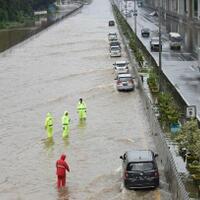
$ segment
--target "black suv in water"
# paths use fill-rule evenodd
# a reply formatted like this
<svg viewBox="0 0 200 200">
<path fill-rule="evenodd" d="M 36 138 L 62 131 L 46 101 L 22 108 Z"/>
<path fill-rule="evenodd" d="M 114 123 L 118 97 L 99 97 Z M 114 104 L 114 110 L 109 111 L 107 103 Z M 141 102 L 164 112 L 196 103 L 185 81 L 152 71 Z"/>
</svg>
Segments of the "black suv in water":
<svg viewBox="0 0 200 200">
<path fill-rule="evenodd" d="M 110 20 L 108 24 L 110 26 L 115 26 L 115 21 L 114 20 Z"/>
<path fill-rule="evenodd" d="M 132 150 L 132 151 L 125 152 L 123 156 L 120 156 L 120 159 L 122 159 L 122 164 L 123 176 L 124 186 L 128 189 L 150 188 L 154 188 L 158 186 L 159 186 L 159 174 L 158 169 L 155 158 L 159 155 L 155 154 L 154 153 L 154 152 L 150 150 Z"/>
</svg>

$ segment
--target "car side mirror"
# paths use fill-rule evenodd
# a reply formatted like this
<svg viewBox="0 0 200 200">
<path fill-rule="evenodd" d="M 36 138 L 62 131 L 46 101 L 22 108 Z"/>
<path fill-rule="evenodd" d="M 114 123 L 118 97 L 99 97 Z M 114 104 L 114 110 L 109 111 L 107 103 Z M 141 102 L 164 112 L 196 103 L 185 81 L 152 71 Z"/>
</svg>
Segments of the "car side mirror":
<svg viewBox="0 0 200 200">
<path fill-rule="evenodd" d="M 155 158 L 159 156 L 158 155 L 156 152 L 154 155 Z"/>
<path fill-rule="evenodd" d="M 120 155 L 120 159 L 124 160 L 122 155 L 121 157 Z"/>
</svg>

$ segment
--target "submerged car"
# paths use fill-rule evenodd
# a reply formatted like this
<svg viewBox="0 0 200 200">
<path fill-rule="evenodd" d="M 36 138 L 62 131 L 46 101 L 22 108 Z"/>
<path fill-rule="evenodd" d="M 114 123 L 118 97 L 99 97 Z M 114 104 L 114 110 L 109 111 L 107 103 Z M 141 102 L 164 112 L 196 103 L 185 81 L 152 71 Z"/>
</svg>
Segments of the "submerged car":
<svg viewBox="0 0 200 200">
<path fill-rule="evenodd" d="M 108 23 L 109 26 L 115 26 L 115 21 L 114 20 L 110 20 Z"/>
<path fill-rule="evenodd" d="M 159 51 L 159 37 L 152 37 L 150 41 L 150 47 L 151 51 Z M 161 52 L 162 50 L 162 41 L 161 43 Z"/>
<path fill-rule="evenodd" d="M 129 73 L 128 63 L 129 64 L 127 61 L 117 61 L 113 64 L 114 68 L 114 69 L 116 73 L 116 76 L 118 74 L 122 74 Z"/>
<path fill-rule="evenodd" d="M 110 49 L 110 57 L 121 57 L 121 48 L 118 46 L 111 46 Z"/>
<path fill-rule="evenodd" d="M 121 43 L 117 40 L 115 41 L 110 41 L 109 45 L 110 47 L 115 46 L 119 46 L 121 49 Z"/>
<path fill-rule="evenodd" d="M 108 35 L 108 40 L 111 41 L 117 41 L 118 40 L 117 33 L 115 32 L 110 32 Z"/>
<path fill-rule="evenodd" d="M 118 74 L 116 80 L 116 86 L 118 91 L 131 91 L 135 89 L 134 79 L 131 74 L 127 73 L 129 74 L 125 73 L 127 74 Z"/>
<path fill-rule="evenodd" d="M 146 28 L 142 28 L 144 29 L 141 29 L 141 36 L 144 37 L 149 37 L 150 35 L 150 29 Z"/>
<path fill-rule="evenodd" d="M 152 188 L 155 188 L 159 186 L 159 174 L 157 164 L 155 158 L 159 155 L 150 150 L 130 150 L 132 151 L 125 152 L 123 156 L 120 156 L 120 159 L 122 159 L 122 163 L 123 177 L 124 186 L 128 189 Z"/>
</svg>

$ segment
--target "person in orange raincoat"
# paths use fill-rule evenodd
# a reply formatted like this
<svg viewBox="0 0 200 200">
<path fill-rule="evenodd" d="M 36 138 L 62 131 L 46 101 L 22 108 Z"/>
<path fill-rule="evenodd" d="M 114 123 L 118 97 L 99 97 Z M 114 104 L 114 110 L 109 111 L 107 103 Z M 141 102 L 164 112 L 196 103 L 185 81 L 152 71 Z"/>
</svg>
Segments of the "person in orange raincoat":
<svg viewBox="0 0 200 200">
<path fill-rule="evenodd" d="M 62 154 L 59 160 L 56 161 L 56 165 L 57 171 L 56 170 L 57 178 L 57 186 L 58 188 L 63 187 L 65 186 L 66 182 L 66 169 L 69 173 L 70 171 L 70 170 L 69 166 L 65 160 L 66 156 L 67 155 Z"/>
</svg>

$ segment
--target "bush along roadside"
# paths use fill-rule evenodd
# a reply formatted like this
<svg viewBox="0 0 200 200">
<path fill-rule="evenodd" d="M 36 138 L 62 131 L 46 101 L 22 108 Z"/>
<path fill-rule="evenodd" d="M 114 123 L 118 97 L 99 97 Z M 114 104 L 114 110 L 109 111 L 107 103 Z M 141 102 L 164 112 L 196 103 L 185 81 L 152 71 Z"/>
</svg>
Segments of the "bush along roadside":
<svg viewBox="0 0 200 200">
<path fill-rule="evenodd" d="M 113 9 L 117 22 L 120 26 L 122 32 L 126 38 L 137 62 L 139 66 L 138 71 L 148 73 L 149 77 L 147 80 L 148 85 L 154 99 L 156 99 L 155 105 L 160 114 L 157 116 L 162 128 L 166 132 L 176 133 L 175 134 L 171 134 L 171 138 L 177 142 L 179 147 L 179 152 L 182 157 L 187 160 L 187 168 L 192 176 L 193 180 L 200 186 L 200 130 L 196 120 L 192 120 L 182 124 L 181 126 L 180 121 L 182 114 L 172 95 L 166 92 L 159 92 L 159 78 L 158 73 L 156 67 L 142 68 L 145 61 L 145 52 L 142 52 L 142 48 L 139 48 L 140 44 L 138 44 L 137 38 L 135 34 L 132 30 L 129 25 L 121 14 L 116 5 L 113 5 Z"/>
<path fill-rule="evenodd" d="M 178 142 L 179 150 L 180 155 L 186 160 L 187 168 L 192 176 L 193 179 L 196 184 L 200 186 L 200 130 L 198 127 L 198 125 L 197 120 L 193 119 L 191 120 L 186 122 L 183 126 L 180 132 L 175 136 L 175 140 Z"/>
<path fill-rule="evenodd" d="M 135 58 L 138 63 L 140 67 L 142 67 L 144 62 L 144 56 L 142 51 L 138 48 L 137 39 L 135 34 L 132 30 L 128 23 L 127 22 L 121 14 L 116 5 L 113 5 L 113 10 L 116 17 L 117 21 L 120 26 L 122 31 L 126 38 L 129 42 L 129 45 L 135 56 Z"/>
</svg>

